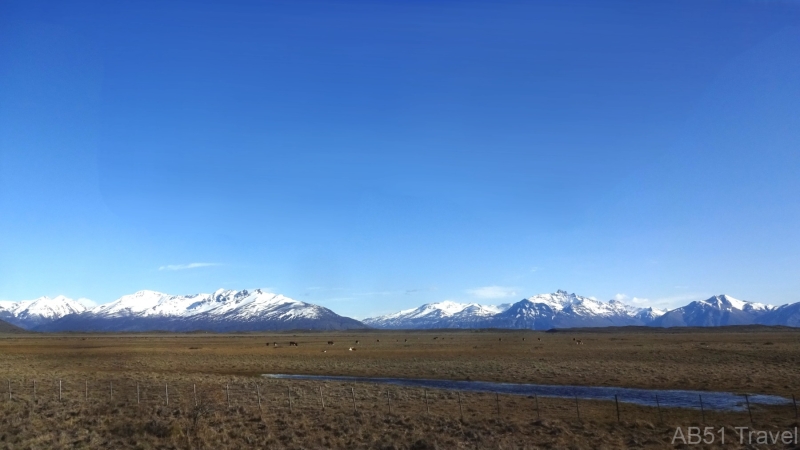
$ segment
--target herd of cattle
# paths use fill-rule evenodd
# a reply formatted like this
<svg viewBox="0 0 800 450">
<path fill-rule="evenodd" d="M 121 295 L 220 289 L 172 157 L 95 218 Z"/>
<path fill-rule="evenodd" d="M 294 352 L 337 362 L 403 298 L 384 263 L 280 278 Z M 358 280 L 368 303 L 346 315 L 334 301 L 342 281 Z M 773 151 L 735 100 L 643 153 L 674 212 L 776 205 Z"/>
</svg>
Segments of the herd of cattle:
<svg viewBox="0 0 800 450">
<path fill-rule="evenodd" d="M 582 345 L 583 343 L 581 339 L 572 338 L 572 340 L 578 345 Z M 299 343 L 294 341 L 290 341 L 288 346 L 295 346 L 295 347 L 299 346 Z M 279 346 L 278 342 L 273 342 L 272 344 L 274 348 L 278 348 Z M 327 345 L 333 345 L 336 343 L 331 340 L 327 341 Z M 349 347 L 348 350 L 351 351 L 355 351 L 358 350 L 354 347 Z M 355 345 L 357 345 L 361 342 L 359 340 L 355 340 Z M 432 339 L 437 340 L 440 338 L 437 336 Z M 376 339 L 376 342 L 379 343 L 381 339 Z M 404 339 L 403 342 L 408 342 L 408 339 Z M 541 338 L 537 338 L 537 341 L 541 341 Z M 522 341 L 525 341 L 525 338 L 523 336 Z M 502 337 L 497 340 L 502 341 Z M 267 347 L 271 343 L 266 343 Z M 328 351 L 323 350 L 324 353 Z M 399 342 L 399 338 L 397 341 Z"/>
</svg>

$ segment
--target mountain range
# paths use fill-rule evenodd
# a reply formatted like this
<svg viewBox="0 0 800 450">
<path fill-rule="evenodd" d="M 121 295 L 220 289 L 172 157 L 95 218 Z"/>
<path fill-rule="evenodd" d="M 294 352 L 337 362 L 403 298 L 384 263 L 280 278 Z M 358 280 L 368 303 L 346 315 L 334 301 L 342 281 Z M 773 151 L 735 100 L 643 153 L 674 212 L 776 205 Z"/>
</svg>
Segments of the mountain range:
<svg viewBox="0 0 800 450">
<path fill-rule="evenodd" d="M 414 328 L 492 328 L 537 329 L 639 325 L 648 325 L 656 317 L 662 315 L 664 311 L 651 308 L 637 308 L 615 300 L 604 302 L 560 290 L 555 293 L 538 295 L 510 304 L 495 306 L 491 305 L 465 304 L 447 301 L 427 304 L 415 309 L 411 309 L 388 315 L 365 319 L 364 323 L 372 327 L 393 329 Z"/>
<path fill-rule="evenodd" d="M 201 330 L 220 332 L 237 331 L 324 330 L 364 329 L 500 328 L 544 330 L 554 328 L 621 326 L 649 326 L 660 327 L 745 325 L 750 324 L 777 325 L 800 327 L 800 302 L 777 307 L 760 303 L 738 300 L 727 295 L 718 295 L 668 311 L 632 306 L 617 300 L 603 301 L 560 290 L 554 293 L 536 295 L 510 304 L 492 305 L 447 301 L 426 304 L 419 307 L 361 321 L 338 315 L 329 309 L 259 289 L 251 290 L 218 290 L 211 294 L 173 295 L 145 290 L 124 296 L 110 303 L 92 307 L 62 296 L 17 302 L 0 302 L 0 320 L 28 330 L 48 332 L 67 331 L 86 331 L 127 332 L 160 330 L 178 332 Z"/>
<path fill-rule="evenodd" d="M 145 290 L 124 296 L 110 303 L 88 308 L 62 296 L 52 299 L 44 297 L 34 301 L 0 306 L 0 319 L 27 329 L 38 331 L 138 331 L 160 330 L 176 332 L 202 330 L 219 332 L 238 331 L 308 329 L 323 330 L 357 329 L 366 327 L 359 321 L 338 315 L 326 308 L 257 289 L 252 291 L 219 290 L 211 294 L 199 294 L 183 296 L 166 294 Z"/>
</svg>

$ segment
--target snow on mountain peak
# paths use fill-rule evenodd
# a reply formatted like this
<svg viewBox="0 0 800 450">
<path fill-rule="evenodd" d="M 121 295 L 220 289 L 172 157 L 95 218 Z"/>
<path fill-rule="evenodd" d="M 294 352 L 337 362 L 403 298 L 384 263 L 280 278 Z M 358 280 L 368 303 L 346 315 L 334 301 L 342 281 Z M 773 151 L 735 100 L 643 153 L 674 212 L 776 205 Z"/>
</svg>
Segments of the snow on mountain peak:
<svg viewBox="0 0 800 450">
<path fill-rule="evenodd" d="M 49 320 L 54 320 L 69 314 L 82 312 L 87 309 L 82 303 L 61 295 L 52 298 L 45 296 L 32 300 L 28 300 L 16 302 L 1 302 L 0 309 L 8 320 L 15 324 L 20 324 L 24 322 L 37 322 Z"/>
</svg>

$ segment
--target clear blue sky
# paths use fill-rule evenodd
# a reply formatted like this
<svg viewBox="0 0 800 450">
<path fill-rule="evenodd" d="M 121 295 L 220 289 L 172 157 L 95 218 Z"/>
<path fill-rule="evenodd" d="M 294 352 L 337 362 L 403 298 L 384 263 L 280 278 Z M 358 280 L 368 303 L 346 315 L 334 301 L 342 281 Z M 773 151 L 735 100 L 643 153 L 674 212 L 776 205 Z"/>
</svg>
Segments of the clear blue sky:
<svg viewBox="0 0 800 450">
<path fill-rule="evenodd" d="M 620 294 L 669 307 L 718 293 L 777 304 L 800 301 L 800 2 L 787 1 L 542 1 L 538 2 L 334 1 L 190 1 L 48 2 L 0 0 L 0 299 L 17 300 L 60 294 L 106 302 L 143 288 L 179 294 L 262 287 L 360 318 L 445 299 L 501 303 L 560 288 L 605 300 Z"/>
</svg>

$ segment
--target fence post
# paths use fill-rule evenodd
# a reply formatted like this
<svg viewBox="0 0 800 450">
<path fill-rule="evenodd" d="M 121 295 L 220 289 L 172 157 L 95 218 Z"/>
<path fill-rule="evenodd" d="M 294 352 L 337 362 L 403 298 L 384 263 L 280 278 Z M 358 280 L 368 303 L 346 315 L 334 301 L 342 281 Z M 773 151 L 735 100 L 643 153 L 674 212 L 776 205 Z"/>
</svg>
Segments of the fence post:
<svg viewBox="0 0 800 450">
<path fill-rule="evenodd" d="M 137 405 L 140 404 L 140 397 L 139 384 L 137 381 L 136 385 L 137 399 Z"/>
<path fill-rule="evenodd" d="M 226 395 L 227 405 L 229 409 L 230 407 L 230 401 L 229 388 L 229 384 L 226 383 Z"/>
<path fill-rule="evenodd" d="M 85 380 L 85 400 L 88 401 L 88 380 Z"/>
<path fill-rule="evenodd" d="M 11 382 L 9 378 L 8 382 L 8 386 L 9 400 L 13 399 L 12 398 L 11 386 Z"/>
<path fill-rule="evenodd" d="M 536 393 L 534 393 L 534 397 L 536 409 L 537 415 L 537 419 L 540 419 L 540 411 L 538 401 L 538 397 Z"/>
<path fill-rule="evenodd" d="M 699 395 L 699 399 L 700 403 L 701 413 L 702 423 L 705 424 L 705 419 L 704 408 L 702 399 L 702 395 Z"/>
<path fill-rule="evenodd" d="M 496 401 L 497 413 L 499 417 L 501 414 L 499 399 L 499 393 L 496 392 Z"/>
<path fill-rule="evenodd" d="M 193 383 L 193 395 L 194 403 L 197 408 L 198 405 L 196 389 L 196 383 Z"/>
<path fill-rule="evenodd" d="M 263 412 L 260 394 L 260 388 L 258 383 L 256 383 L 256 387 L 257 393 L 258 404 L 260 412 Z M 324 406 L 323 407 L 324 409 Z"/>
<path fill-rule="evenodd" d="M 322 410 L 324 410 L 325 409 L 324 398 L 321 385 L 320 387 L 319 385 L 319 392 L 321 403 Z"/>
<path fill-rule="evenodd" d="M 618 424 L 621 423 L 620 417 L 620 413 L 618 400 L 618 396 L 619 395 L 615 394 L 615 401 Z"/>
<path fill-rule="evenodd" d="M 62 382 L 63 381 L 59 380 L 59 401 L 63 400 L 62 399 Z"/>
<path fill-rule="evenodd" d="M 113 402 L 113 382 L 110 382 L 110 398 Z"/>
<path fill-rule="evenodd" d="M 462 422 L 464 421 L 463 412 L 462 399 L 461 401 L 460 391 L 457 391 L 458 400 L 459 404 L 460 417 Z"/>
<path fill-rule="evenodd" d="M 354 413 L 356 413 L 357 412 L 356 405 L 355 397 L 354 392 L 354 388 L 351 387 L 351 392 L 353 404 Z"/>
<path fill-rule="evenodd" d="M 426 411 L 429 415 L 429 404 L 427 394 L 427 389 L 424 389 L 424 396 L 426 408 Z"/>
<path fill-rule="evenodd" d="M 35 402 L 36 400 L 36 381 L 34 378 L 33 383 L 33 396 Z"/>
<path fill-rule="evenodd" d="M 287 395 L 289 404 L 290 412 L 293 412 L 293 408 L 292 404 L 291 393 L 289 386 L 287 386 Z"/>
<path fill-rule="evenodd" d="M 751 425 L 753 424 L 753 420 L 750 406 L 749 399 L 748 395 L 746 393 L 745 396 L 746 404 L 750 421 Z"/>
<path fill-rule="evenodd" d="M 169 405 L 168 386 L 168 385 L 169 384 L 165 383 L 165 395 L 166 405 Z"/>
<path fill-rule="evenodd" d="M 578 398 L 576 394 L 575 397 L 575 401 L 577 417 L 580 422 L 581 420 L 580 413 L 579 409 Z"/>
<path fill-rule="evenodd" d="M 657 394 L 655 397 L 656 401 L 659 418 L 659 422 L 662 424 L 663 424 L 663 420 L 662 413 L 660 408 L 660 404 L 659 399 Z"/>
<path fill-rule="evenodd" d="M 792 394 L 792 398 L 795 412 L 795 418 L 797 422 L 798 416 L 798 409 L 796 400 L 794 394 Z"/>
</svg>

